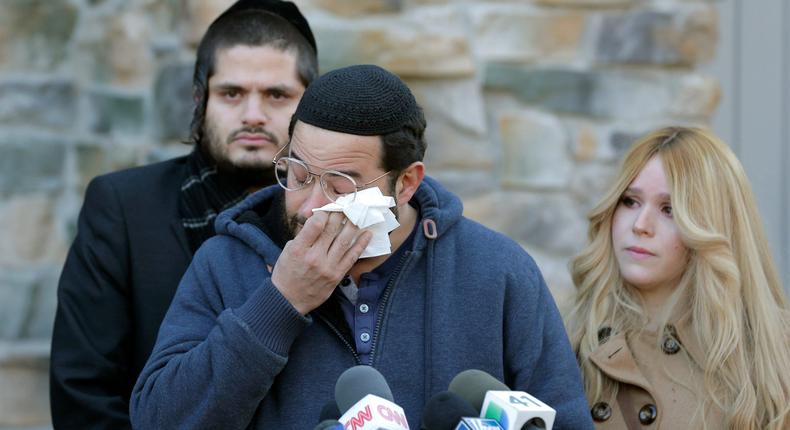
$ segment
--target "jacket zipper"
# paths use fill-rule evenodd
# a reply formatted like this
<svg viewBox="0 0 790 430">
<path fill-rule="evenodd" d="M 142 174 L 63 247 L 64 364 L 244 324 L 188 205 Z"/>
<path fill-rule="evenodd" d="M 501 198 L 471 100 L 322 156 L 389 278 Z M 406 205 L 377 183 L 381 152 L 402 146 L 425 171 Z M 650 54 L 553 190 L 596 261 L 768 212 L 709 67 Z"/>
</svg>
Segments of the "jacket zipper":
<svg viewBox="0 0 790 430">
<path fill-rule="evenodd" d="M 342 342 L 352 354 L 354 358 L 356 364 L 358 365 L 362 364 L 359 356 L 355 349 L 333 324 L 326 318 L 322 315 L 318 314 L 318 316 L 330 329 Z"/>
<path fill-rule="evenodd" d="M 395 270 L 386 287 L 379 306 L 370 353 L 370 362 L 372 367 L 375 362 L 375 355 L 376 346 L 385 310 L 388 304 L 388 298 L 394 286 L 396 279 L 400 277 L 402 268 L 404 265 L 406 260 L 411 254 L 411 252 L 405 252 L 398 263 Z"/>
</svg>

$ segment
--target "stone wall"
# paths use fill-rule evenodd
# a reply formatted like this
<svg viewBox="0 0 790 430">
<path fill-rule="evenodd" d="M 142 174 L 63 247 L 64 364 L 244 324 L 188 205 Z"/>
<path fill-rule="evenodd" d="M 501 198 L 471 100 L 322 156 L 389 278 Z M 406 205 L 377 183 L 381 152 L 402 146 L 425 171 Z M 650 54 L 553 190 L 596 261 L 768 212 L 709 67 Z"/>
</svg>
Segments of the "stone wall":
<svg viewBox="0 0 790 430">
<path fill-rule="evenodd" d="M 713 55 L 717 39 L 717 17 L 709 0 L 538 0 L 526 1 L 398 0 L 299 0 L 317 36 L 322 71 L 354 63 L 378 63 L 405 78 L 429 117 L 427 170 L 464 198 L 466 215 L 514 238 L 536 258 L 558 300 L 572 292 L 566 262 L 586 241 L 586 214 L 609 181 L 617 161 L 635 137 L 662 123 L 707 123 L 720 98 L 717 82 L 696 69 Z M 185 137 L 191 113 L 190 88 L 195 46 L 208 24 L 231 0 L 5 0 L 0 3 L 0 391 L 0 428 L 48 427 L 47 366 L 57 278 L 75 229 L 75 222 L 87 181 L 98 174 L 180 154 L 190 149 L 178 142 Z"/>
</svg>

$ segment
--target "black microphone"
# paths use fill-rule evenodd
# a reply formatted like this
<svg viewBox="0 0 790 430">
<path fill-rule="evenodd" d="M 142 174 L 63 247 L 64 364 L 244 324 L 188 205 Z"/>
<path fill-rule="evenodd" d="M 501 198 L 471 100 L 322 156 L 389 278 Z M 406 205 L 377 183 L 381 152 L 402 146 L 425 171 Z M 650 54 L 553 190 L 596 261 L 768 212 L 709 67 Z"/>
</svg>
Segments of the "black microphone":
<svg viewBox="0 0 790 430">
<path fill-rule="evenodd" d="M 458 395 L 449 391 L 445 391 L 437 394 L 430 398 L 424 409 L 420 430 L 454 430 L 463 417 L 475 417 L 479 416 L 479 411 L 472 407 L 468 402 Z"/>
<path fill-rule="evenodd" d="M 322 422 L 328 420 L 337 420 L 340 418 L 341 414 L 337 405 L 336 401 L 331 400 L 325 404 L 322 408 L 320 412 L 319 421 Z"/>
<path fill-rule="evenodd" d="M 466 400 L 476 408 L 479 408 L 481 417 L 496 420 L 504 430 L 536 430 L 540 429 L 551 430 L 556 416 L 555 410 L 530 394 L 520 391 L 513 391 L 488 373 L 478 370 L 467 370 L 457 375 L 450 384 L 450 391 L 457 394 Z"/>
<path fill-rule="evenodd" d="M 488 391 L 510 391 L 510 388 L 489 374 L 483 371 L 474 369 L 462 371 L 452 379 L 448 388 L 449 391 L 458 395 L 469 403 L 475 410 L 480 411 Z"/>
<path fill-rule="evenodd" d="M 408 430 L 409 426 L 402 407 L 394 403 L 391 391 L 384 377 L 375 369 L 369 366 L 359 365 L 346 370 L 339 377 L 335 387 L 335 398 L 338 408 L 343 414 L 339 420 L 347 428 L 358 430 Z"/>
<path fill-rule="evenodd" d="M 338 379 L 335 386 L 335 400 L 339 411 L 343 414 L 364 397 L 371 394 L 392 402 L 394 401 L 391 391 L 383 375 L 371 366 L 359 365 L 348 369 L 341 374 Z"/>
</svg>

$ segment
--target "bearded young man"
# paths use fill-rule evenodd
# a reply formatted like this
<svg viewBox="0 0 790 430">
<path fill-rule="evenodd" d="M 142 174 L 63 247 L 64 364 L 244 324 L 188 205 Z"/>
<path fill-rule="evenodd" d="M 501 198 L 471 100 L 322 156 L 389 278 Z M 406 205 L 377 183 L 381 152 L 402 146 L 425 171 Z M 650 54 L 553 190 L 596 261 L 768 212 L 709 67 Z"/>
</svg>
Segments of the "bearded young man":
<svg viewBox="0 0 790 430">
<path fill-rule="evenodd" d="M 153 352 L 134 389 L 130 411 L 133 423 L 141 428 L 307 429 L 316 426 L 321 406 L 334 399 L 333 390 L 339 374 L 357 364 L 375 366 L 387 379 L 395 400 L 404 409 L 411 428 L 418 429 L 426 401 L 446 388 L 456 374 L 470 368 L 485 370 L 515 389 L 529 392 L 557 410 L 554 429 L 592 429 L 579 370 L 556 305 L 534 261 L 515 242 L 463 217 L 461 200 L 424 174 L 425 119 L 410 90 L 398 77 L 377 66 L 353 66 L 327 73 L 309 85 L 293 117 L 291 139 L 275 160 L 279 188 L 271 187 L 255 192 L 237 206 L 219 215 L 216 225 L 218 234 L 203 245 L 186 273 L 164 321 Z M 363 212 L 356 202 L 373 210 L 382 194 L 391 197 L 399 222 L 390 233 L 360 229 L 354 213 Z M 361 258 L 371 241 L 382 236 L 389 239 L 391 253 L 370 252 L 370 258 Z M 314 211 L 332 203 L 354 209 L 347 213 Z M 385 221 L 390 213 L 381 208 Z"/>
<path fill-rule="evenodd" d="M 64 267 L 58 287 L 58 304 L 52 343 L 50 399 L 53 423 L 56 428 L 130 428 L 129 401 L 132 387 L 152 349 L 160 325 L 181 278 L 198 247 L 214 234 L 213 223 L 217 214 L 242 200 L 249 192 L 274 183 L 271 158 L 287 142 L 289 121 L 305 88 L 317 76 L 316 44 L 308 24 L 294 3 L 275 0 L 239 0 L 212 23 L 198 46 L 193 85 L 196 106 L 191 127 L 192 154 L 167 161 L 100 176 L 89 184 L 79 219 L 78 232 Z"/>
</svg>

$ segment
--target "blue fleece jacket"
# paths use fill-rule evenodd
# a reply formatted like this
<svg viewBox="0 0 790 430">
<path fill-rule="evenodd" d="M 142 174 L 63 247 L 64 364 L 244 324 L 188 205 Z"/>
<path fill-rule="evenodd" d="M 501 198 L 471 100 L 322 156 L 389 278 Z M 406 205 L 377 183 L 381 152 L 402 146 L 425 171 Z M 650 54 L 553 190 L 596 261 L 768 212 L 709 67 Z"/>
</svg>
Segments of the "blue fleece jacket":
<svg viewBox="0 0 790 430">
<path fill-rule="evenodd" d="M 266 218 L 266 211 L 281 211 L 282 190 L 271 186 L 253 194 L 237 206 L 221 214 L 216 221 L 217 234 L 198 250 L 182 281 L 160 329 L 156 345 L 133 390 L 130 411 L 135 428 L 311 429 L 318 421 L 320 409 L 333 398 L 334 385 L 341 372 L 359 363 L 337 302 L 332 299 L 303 318 L 273 286 L 267 266 L 275 265 L 282 246 L 264 232 L 272 223 L 255 222 L 252 212 Z M 404 408 L 411 428 L 418 429 L 424 406 L 431 396 L 446 389 L 456 373 L 472 368 L 484 370 L 514 389 L 528 392 L 558 410 L 554 429 L 592 429 L 591 422 L 577 364 L 555 304 L 534 261 L 513 241 L 463 217 L 460 200 L 427 177 L 411 201 L 419 209 L 423 225 L 382 296 L 372 343 L 373 364 L 387 379 L 396 402 Z"/>
</svg>

